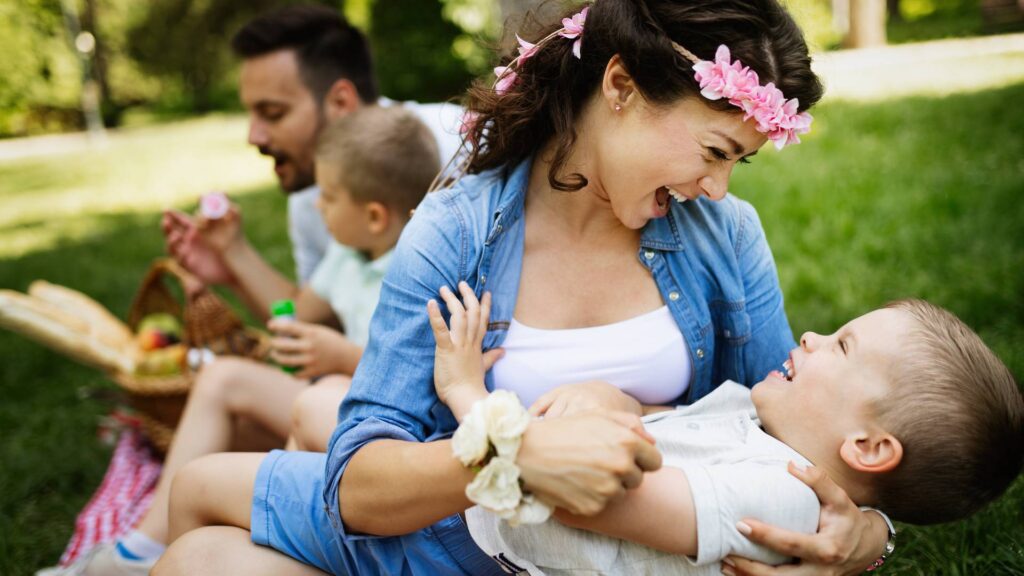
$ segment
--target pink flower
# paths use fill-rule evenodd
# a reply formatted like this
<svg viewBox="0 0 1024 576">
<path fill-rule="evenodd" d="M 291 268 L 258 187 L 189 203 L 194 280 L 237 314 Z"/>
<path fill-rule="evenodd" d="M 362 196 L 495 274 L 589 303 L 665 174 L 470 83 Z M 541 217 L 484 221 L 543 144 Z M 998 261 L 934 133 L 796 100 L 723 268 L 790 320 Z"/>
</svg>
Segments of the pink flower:
<svg viewBox="0 0 1024 576">
<path fill-rule="evenodd" d="M 724 45 L 720 45 L 716 52 L 715 62 L 701 61 L 693 65 L 696 79 L 700 85 L 702 95 L 710 100 L 717 100 L 723 98 L 733 99 L 743 94 L 750 92 L 759 86 L 759 80 L 755 72 L 744 66 L 738 61 L 732 62 L 729 49 Z"/>
<path fill-rule="evenodd" d="M 500 66 L 494 68 L 494 73 L 497 78 L 494 88 L 499 95 L 507 92 L 517 81 L 517 75 L 515 71 L 511 69 L 511 66 Z"/>
<path fill-rule="evenodd" d="M 806 112 L 798 113 L 799 103 L 797 99 L 786 100 L 782 92 L 772 83 L 761 86 L 756 72 L 742 65 L 739 60 L 733 61 L 727 47 L 721 44 L 716 51 L 715 61 L 700 61 L 693 65 L 694 75 L 701 89 L 702 96 L 710 100 L 725 98 L 733 105 L 744 110 L 744 121 L 754 119 L 757 131 L 766 134 L 779 150 L 789 144 L 799 143 L 798 135 L 808 132 L 813 118 Z"/>
<path fill-rule="evenodd" d="M 586 18 L 589 11 L 589 6 L 570 18 L 563 18 L 562 23 L 563 29 L 557 33 L 558 35 L 568 39 L 575 39 L 572 50 L 576 58 L 581 59 L 581 42 Z"/>
<path fill-rule="evenodd" d="M 479 113 L 474 111 L 466 111 L 462 117 L 460 127 L 459 134 L 465 134 L 473 132 L 479 119 Z"/>
<path fill-rule="evenodd" d="M 518 48 L 519 55 L 517 59 L 519 64 L 521 64 L 534 55 L 538 49 L 537 45 L 531 43 L 524 40 L 517 35 L 516 36 L 519 46 L 519 50 Z"/>
</svg>

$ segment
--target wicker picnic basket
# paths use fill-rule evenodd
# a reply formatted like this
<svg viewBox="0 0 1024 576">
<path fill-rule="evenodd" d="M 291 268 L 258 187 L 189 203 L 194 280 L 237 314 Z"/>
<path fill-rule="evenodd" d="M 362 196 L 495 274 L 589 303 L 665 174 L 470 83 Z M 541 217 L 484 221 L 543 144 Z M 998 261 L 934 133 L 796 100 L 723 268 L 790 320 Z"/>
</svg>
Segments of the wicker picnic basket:
<svg viewBox="0 0 1024 576">
<path fill-rule="evenodd" d="M 142 282 L 129 311 L 128 324 L 134 332 L 144 317 L 154 313 L 168 313 L 178 318 L 183 326 L 182 341 L 188 348 L 207 348 L 217 355 L 233 355 L 259 359 L 265 358 L 269 349 L 269 341 L 265 333 L 247 327 L 223 300 L 173 260 L 162 259 L 154 262 Z M 145 432 L 158 450 L 165 451 L 169 445 L 196 374 L 186 368 L 179 374 L 160 376 L 140 375 L 133 372 L 113 371 L 110 376 L 127 394 L 131 404 L 136 410 Z M 168 278 L 175 280 L 181 289 L 179 294 L 172 292 L 167 282 Z"/>
</svg>

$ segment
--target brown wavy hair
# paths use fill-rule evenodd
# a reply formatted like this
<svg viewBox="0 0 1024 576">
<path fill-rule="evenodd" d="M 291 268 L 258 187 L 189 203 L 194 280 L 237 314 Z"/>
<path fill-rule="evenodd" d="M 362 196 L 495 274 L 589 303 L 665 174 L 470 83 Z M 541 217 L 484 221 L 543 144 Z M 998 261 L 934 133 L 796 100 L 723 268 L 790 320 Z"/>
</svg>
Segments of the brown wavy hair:
<svg viewBox="0 0 1024 576">
<path fill-rule="evenodd" d="M 807 44 L 795 21 L 776 0 L 598 0 L 575 6 L 554 18 L 541 19 L 536 12 L 528 15 L 519 36 L 533 43 L 561 28 L 561 20 L 590 5 L 582 40 L 582 59 L 573 56 L 571 39 L 553 38 L 517 69 L 518 81 L 502 95 L 494 92 L 490 78 L 477 80 L 469 91 L 464 105 L 475 117 L 465 136 L 471 152 L 466 173 L 475 173 L 522 161 L 554 138 L 554 154 L 547 180 L 555 190 L 574 191 L 586 186 L 587 178 L 575 172 L 564 178 L 559 175 L 578 137 L 574 127 L 585 103 L 600 85 L 609 59 L 618 54 L 643 97 L 656 105 L 667 105 L 685 97 L 700 97 L 691 64 L 671 47 L 673 40 L 703 60 L 713 60 L 718 46 L 724 43 L 734 57 L 757 73 L 762 83 L 774 82 L 787 99 L 798 98 L 801 112 L 816 104 L 824 90 L 811 68 Z M 725 100 L 703 102 L 718 110 L 741 112 Z M 500 59 L 504 65 L 511 61 L 516 54 L 510 50 Z"/>
</svg>

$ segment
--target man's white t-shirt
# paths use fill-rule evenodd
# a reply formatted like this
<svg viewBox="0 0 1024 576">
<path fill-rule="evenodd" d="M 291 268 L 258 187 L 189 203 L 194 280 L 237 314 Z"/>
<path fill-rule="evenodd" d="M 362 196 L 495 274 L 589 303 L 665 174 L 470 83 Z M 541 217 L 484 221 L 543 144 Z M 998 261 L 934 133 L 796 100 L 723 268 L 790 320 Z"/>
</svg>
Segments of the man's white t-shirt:
<svg viewBox="0 0 1024 576">
<path fill-rule="evenodd" d="M 750 390 L 734 382 L 726 382 L 696 404 L 644 417 L 645 427 L 655 438 L 665 466 L 683 469 L 690 485 L 696 516 L 699 550 L 696 558 L 673 555 L 640 545 L 565 526 L 552 519 L 541 525 L 512 527 L 478 506 L 466 511 L 466 521 L 476 544 L 514 574 L 547 575 L 719 575 L 721 558 L 734 554 L 774 565 L 789 560 L 748 540 L 734 527 L 738 521 L 749 516 L 791 530 L 814 534 L 817 529 L 820 505 L 812 490 L 786 471 L 789 460 L 805 466 L 810 463 L 798 453 L 762 430 L 750 397 Z"/>
<path fill-rule="evenodd" d="M 314 185 L 288 195 L 288 231 L 292 246 L 297 278 L 300 285 L 307 284 L 316 268 L 325 255 L 328 246 L 333 240 L 326 228 L 321 215 L 316 206 L 320 193 L 319 187 Z"/>
<path fill-rule="evenodd" d="M 300 284 L 307 284 L 317 265 L 323 258 L 332 239 L 316 207 L 316 203 L 320 193 L 319 187 L 314 185 L 288 195 L 288 232 L 292 245 L 297 277 Z M 422 104 L 414 102 L 398 102 L 382 97 L 378 102 L 383 106 L 401 105 L 414 113 L 429 128 L 436 138 L 439 150 L 441 168 L 458 151 L 461 144 L 461 136 L 459 131 L 463 110 L 460 106 L 448 103 L 432 104 Z"/>
</svg>

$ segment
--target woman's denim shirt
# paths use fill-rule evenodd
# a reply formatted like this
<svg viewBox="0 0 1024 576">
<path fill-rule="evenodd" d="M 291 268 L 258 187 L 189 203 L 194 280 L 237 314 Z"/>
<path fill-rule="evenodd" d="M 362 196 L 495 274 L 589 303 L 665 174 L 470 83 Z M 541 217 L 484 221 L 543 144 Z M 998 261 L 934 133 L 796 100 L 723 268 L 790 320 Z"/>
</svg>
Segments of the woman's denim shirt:
<svg viewBox="0 0 1024 576">
<path fill-rule="evenodd" d="M 435 344 L 426 312 L 426 301 L 438 298 L 438 289 L 466 280 L 480 296 L 485 289 L 492 292 L 491 319 L 484 342 L 485 349 L 500 347 L 507 333 L 517 298 L 524 243 L 524 199 L 531 163 L 526 160 L 517 166 L 465 177 L 452 188 L 428 194 L 404 230 L 384 279 L 379 303 L 371 322 L 369 342 L 355 373 L 350 390 L 339 410 L 339 423 L 329 444 L 324 497 L 343 548 L 367 546 L 376 558 L 406 550 L 399 541 L 406 538 L 429 538 L 437 530 L 464 532 L 467 546 L 474 546 L 457 515 L 409 536 L 384 538 L 347 534 L 338 518 L 338 483 L 352 455 L 370 441 L 385 439 L 426 442 L 451 436 L 458 423 L 435 395 L 433 378 Z M 729 196 L 716 203 L 705 198 L 680 204 L 672 201 L 669 216 L 649 221 L 643 230 L 637 258 L 650 270 L 662 296 L 684 336 L 694 369 L 688 390 L 676 403 L 688 404 L 702 397 L 727 378 L 751 386 L 782 364 L 795 344 L 785 312 L 774 262 L 756 211 L 747 202 Z M 487 388 L 494 388 L 489 374 Z"/>
</svg>

